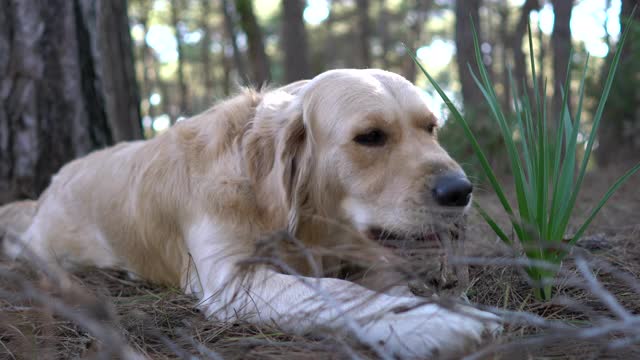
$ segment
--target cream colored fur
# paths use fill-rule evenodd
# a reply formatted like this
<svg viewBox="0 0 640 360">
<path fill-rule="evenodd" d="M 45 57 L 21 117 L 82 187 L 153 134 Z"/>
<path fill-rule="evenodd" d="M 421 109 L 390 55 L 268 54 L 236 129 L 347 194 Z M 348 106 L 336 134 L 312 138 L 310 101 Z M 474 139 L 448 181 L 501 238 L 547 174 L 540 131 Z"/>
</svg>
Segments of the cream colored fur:
<svg viewBox="0 0 640 360">
<path fill-rule="evenodd" d="M 432 304 L 397 313 L 391 309 L 418 304 L 418 298 L 378 294 L 343 279 L 313 278 L 309 266 L 293 257 L 286 264 L 303 276 L 287 275 L 263 266 L 248 281 L 237 280 L 237 262 L 252 256 L 257 240 L 284 228 L 297 236 L 307 247 L 334 246 L 341 242 L 354 241 L 371 226 L 378 226 L 409 234 L 421 233 L 437 206 L 427 194 L 434 176 L 445 171 L 462 171 L 427 130 L 435 119 L 425 104 L 421 91 L 398 75 L 378 70 L 336 70 L 282 88 L 261 93 L 247 90 L 199 115 L 179 123 L 152 140 L 124 143 L 90 154 L 63 167 L 39 199 L 37 212 L 27 230 L 24 223 L 13 232 L 22 233 L 23 244 L 53 264 L 117 267 L 157 283 L 181 287 L 199 297 L 206 314 L 227 321 L 242 319 L 256 323 L 273 323 L 291 332 L 305 333 L 321 327 L 342 330 L 373 346 L 382 355 L 423 356 L 456 356 L 477 346 L 484 333 L 493 333 L 499 328 L 493 315 L 464 307 L 458 312 Z M 384 147 L 364 147 L 352 141 L 356 135 L 371 128 L 382 128 L 390 137 Z M 18 256 L 21 248 L 5 240 L 7 253 Z M 347 230 L 340 236 L 327 220 Z M 16 205 L 10 205 L 0 212 L 16 213 Z M 357 299 L 372 299 L 355 307 Z"/>
</svg>

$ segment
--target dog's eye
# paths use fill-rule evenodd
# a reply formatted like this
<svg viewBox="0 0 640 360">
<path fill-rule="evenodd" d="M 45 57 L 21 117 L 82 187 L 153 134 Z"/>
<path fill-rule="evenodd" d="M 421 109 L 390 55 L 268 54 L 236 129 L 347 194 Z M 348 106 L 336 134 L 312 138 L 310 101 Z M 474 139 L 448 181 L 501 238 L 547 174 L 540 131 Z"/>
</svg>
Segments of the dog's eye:
<svg viewBox="0 0 640 360">
<path fill-rule="evenodd" d="M 437 126 L 436 124 L 430 124 L 424 129 L 430 134 L 434 134 L 436 130 Z"/>
<path fill-rule="evenodd" d="M 382 130 L 378 129 L 374 129 L 365 133 L 357 135 L 354 139 L 355 142 L 361 145 L 368 146 L 383 146 L 386 142 L 387 136 Z"/>
</svg>

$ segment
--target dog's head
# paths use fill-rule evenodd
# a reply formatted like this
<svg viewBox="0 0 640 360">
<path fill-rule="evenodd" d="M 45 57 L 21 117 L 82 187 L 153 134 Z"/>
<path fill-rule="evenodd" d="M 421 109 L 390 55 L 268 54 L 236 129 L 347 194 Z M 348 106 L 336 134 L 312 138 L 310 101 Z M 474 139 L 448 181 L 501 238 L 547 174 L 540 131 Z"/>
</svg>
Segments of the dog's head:
<svg viewBox="0 0 640 360">
<path fill-rule="evenodd" d="M 309 81 L 296 83 L 266 95 L 255 116 L 269 119 L 254 122 L 254 133 L 271 133 L 273 141 L 255 136 L 247 141 L 248 145 L 264 142 L 261 146 L 247 146 L 256 150 L 247 155 L 250 159 L 249 173 L 255 178 L 265 178 L 270 174 L 277 175 L 282 194 L 281 199 L 289 210 L 289 227 L 293 230 L 304 213 L 336 220 L 352 225 L 354 229 L 371 238 L 383 237 L 390 239 L 398 237 L 427 238 L 433 234 L 433 226 L 441 216 L 460 215 L 468 206 L 471 200 L 472 186 L 461 168 L 437 142 L 437 120 L 426 104 L 423 92 L 399 75 L 384 71 L 371 70 L 335 70 L 326 72 Z"/>
</svg>

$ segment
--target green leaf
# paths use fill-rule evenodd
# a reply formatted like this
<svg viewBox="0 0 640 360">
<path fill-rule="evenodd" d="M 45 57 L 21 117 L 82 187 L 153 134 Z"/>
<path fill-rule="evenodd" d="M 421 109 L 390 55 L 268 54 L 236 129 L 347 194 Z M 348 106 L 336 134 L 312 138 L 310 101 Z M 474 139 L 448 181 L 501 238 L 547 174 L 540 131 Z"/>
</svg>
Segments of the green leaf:
<svg viewBox="0 0 640 360">
<path fill-rule="evenodd" d="M 511 135 L 511 131 L 501 110 L 498 102 L 478 79 L 469 65 L 469 70 L 473 78 L 490 106 L 493 116 L 498 123 L 500 129 L 507 149 L 507 154 L 510 161 L 512 172 L 514 175 L 514 180 L 519 208 L 521 218 L 528 221 L 530 218 L 524 184 L 524 173 L 516 147 Z M 477 66 L 483 67 L 482 63 Z"/>
<path fill-rule="evenodd" d="M 628 171 L 621 177 L 611 186 L 597 205 L 591 212 L 589 216 L 579 229 L 571 240 L 570 244 L 572 245 L 578 241 L 592 221 L 601 209 L 609 199 L 627 179 L 636 173 L 640 168 L 640 163 L 638 163 Z"/>
<path fill-rule="evenodd" d="M 518 205 L 518 215 L 514 214 L 502 188 L 467 121 L 410 50 L 410 55 L 449 108 L 455 120 L 462 128 L 480 162 L 481 167 L 498 197 L 528 258 L 559 264 L 567 253 L 565 248 L 558 250 L 557 245 L 562 244 L 569 220 L 574 212 L 575 203 L 583 181 L 599 125 L 620 58 L 620 54 L 630 28 L 626 28 L 617 47 L 593 121 L 591 133 L 587 142 L 585 155 L 576 174 L 578 139 L 581 123 L 589 58 L 585 62 L 580 82 L 577 109 L 573 118 L 568 105 L 568 94 L 563 91 L 570 86 L 571 62 L 567 65 L 565 84 L 560 90 L 562 94 L 562 105 L 554 134 L 549 133 L 549 117 L 547 106 L 547 81 L 538 83 L 532 40 L 531 25 L 527 25 L 533 86 L 531 94 L 524 78 L 521 97 L 509 68 L 507 69 L 513 97 L 515 112 L 515 126 L 522 136 L 520 145 L 513 137 L 513 123 L 508 116 L 509 109 L 502 109 L 501 105 L 482 59 L 477 33 L 472 20 L 475 59 L 478 67 L 477 75 L 468 64 L 470 73 L 481 92 L 504 141 L 505 149 L 511 168 Z M 540 266 L 532 265 L 525 270 L 536 283 L 535 292 L 539 299 L 549 299 L 552 294 L 551 281 L 557 272 Z M 574 244 L 582 235 L 600 210 L 621 185 L 640 169 L 640 162 L 614 183 L 578 230 L 569 245 Z M 480 205 L 475 204 L 481 216 L 503 242 L 513 245 L 513 241 L 488 213 Z"/>
<path fill-rule="evenodd" d="M 478 203 L 474 203 L 475 208 L 476 208 L 481 216 L 487 223 L 501 240 L 505 243 L 509 245 L 513 245 L 513 242 L 511 240 L 495 221 Z"/>
<path fill-rule="evenodd" d="M 499 182 L 477 140 L 473 134 L 467 122 L 446 94 L 434 79 L 422 65 L 416 57 L 411 49 L 407 48 L 408 53 L 438 93 L 448 107 L 457 123 L 462 127 L 466 138 L 470 142 L 476 156 L 477 156 L 483 171 L 486 175 L 492 187 L 496 193 L 503 207 L 508 214 L 508 215 L 513 216 L 513 211 Z M 514 226 L 516 233 L 520 231 L 519 226 Z"/>
<path fill-rule="evenodd" d="M 580 188 L 582 184 L 595 140 L 606 102 L 607 102 L 615 74 L 620 61 L 620 58 L 624 44 L 632 26 L 627 26 L 619 42 L 608 73 L 598 107 L 594 116 L 590 135 L 588 140 L 583 159 L 573 191 L 568 203 L 569 209 L 573 209 Z M 563 215 L 558 229 L 565 229 L 568 223 L 572 211 L 566 211 Z M 631 15 L 635 14 L 636 8 L 634 8 Z"/>
<path fill-rule="evenodd" d="M 564 125 L 571 124 L 571 117 L 568 104 L 569 94 L 563 91 L 562 94 L 562 107 L 556 128 L 555 156 L 553 163 L 553 193 L 551 196 L 551 207 L 549 210 L 549 221 L 545 238 L 552 241 L 558 236 L 555 235 L 560 222 L 561 207 L 568 202 L 571 190 L 566 189 L 568 185 L 564 184 L 567 180 L 561 175 L 567 176 L 565 166 L 570 167 L 572 176 L 575 163 L 570 164 L 566 164 L 567 159 L 567 155 L 571 154 L 571 160 L 575 161 L 575 148 L 572 152 L 566 147 L 569 146 L 569 134 L 573 132 Z M 571 78 L 571 62 L 569 61 L 566 69 L 564 88 L 569 89 Z M 573 59 L 573 49 L 569 49 L 569 59 Z M 564 139 L 564 150 L 565 158 L 562 160 L 563 148 L 562 143 Z M 569 180 L 573 183 L 573 177 Z"/>
</svg>

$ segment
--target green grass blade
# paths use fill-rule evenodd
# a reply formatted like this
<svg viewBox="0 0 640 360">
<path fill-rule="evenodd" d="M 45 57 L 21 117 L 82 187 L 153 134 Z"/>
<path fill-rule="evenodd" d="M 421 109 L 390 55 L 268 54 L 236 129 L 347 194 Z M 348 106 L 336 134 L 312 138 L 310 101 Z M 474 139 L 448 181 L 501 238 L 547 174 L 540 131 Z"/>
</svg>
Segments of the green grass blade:
<svg viewBox="0 0 640 360">
<path fill-rule="evenodd" d="M 469 17 L 472 27 L 473 42 L 476 61 L 480 75 L 483 81 L 484 86 L 488 91 L 491 96 L 496 102 L 498 104 L 496 95 L 494 89 L 492 85 L 487 71 L 483 61 L 477 32 L 472 16 Z"/>
<path fill-rule="evenodd" d="M 538 205 L 538 211 L 539 235 L 544 241 L 549 240 L 543 237 L 547 232 L 547 210 L 549 194 L 549 179 L 550 157 L 549 152 L 550 145 L 547 139 L 548 126 L 547 109 L 547 103 L 546 96 L 544 96 L 541 101 L 542 125 L 543 148 L 542 149 L 542 164 L 543 162 L 542 171 L 543 175 L 541 176 L 542 182 L 537 185 L 541 186 L 542 200 Z M 542 90 L 544 95 L 546 94 L 547 84 L 545 80 Z"/>
<path fill-rule="evenodd" d="M 566 188 L 561 188 L 559 183 L 561 178 L 561 157 L 563 153 L 563 142 L 564 144 L 564 154 L 568 153 L 566 147 L 568 144 L 568 139 L 565 139 L 566 132 L 564 124 L 570 117 L 570 113 L 568 107 L 568 93 L 563 92 L 562 101 L 562 107 L 560 117 L 556 125 L 555 154 L 553 168 L 553 181 L 551 205 L 549 214 L 548 227 L 546 238 L 552 240 L 553 232 L 556 227 L 556 223 L 559 223 L 560 218 L 557 214 L 562 203 L 562 199 L 567 196 Z M 571 62 L 568 62 L 565 81 L 565 88 L 570 87 L 570 76 Z M 571 59 L 573 55 L 573 49 L 570 49 L 569 58 Z"/>
<path fill-rule="evenodd" d="M 568 204 L 569 209 L 573 209 L 576 199 L 585 176 L 586 170 L 602 116 L 606 102 L 607 102 L 612 85 L 614 77 L 620 61 L 620 56 L 630 30 L 632 26 L 627 26 L 619 42 L 608 73 L 601 98 L 594 116 L 590 135 L 587 143 L 583 160 L 580 168 L 575 186 Z M 567 211 L 563 216 L 559 228 L 561 229 L 566 228 L 571 212 Z M 632 17 L 636 10 L 635 6 L 632 12 Z"/>
<path fill-rule="evenodd" d="M 484 86 L 478 80 L 470 66 L 469 69 L 474 80 L 481 90 L 501 130 L 503 139 L 504 139 L 513 174 L 521 223 L 531 221 L 531 214 L 529 210 L 529 203 L 527 200 L 526 189 L 524 181 L 524 172 L 517 149 L 513 140 L 511 130 L 507 121 L 500 107 L 500 103 L 494 90 L 494 87 L 488 75 L 487 69 L 483 62 L 479 42 L 478 35 L 472 18 L 470 18 L 472 25 L 472 31 L 476 61 Z M 517 232 L 522 241 L 526 241 L 527 237 L 524 232 Z M 513 224 L 516 225 L 517 219 L 511 218 Z"/>
<path fill-rule="evenodd" d="M 537 79 L 531 29 L 529 21 L 527 24 L 530 64 L 533 83 L 533 89 L 535 104 L 537 139 L 538 144 L 536 154 L 536 176 L 533 181 L 532 187 L 533 191 L 536 195 L 535 230 L 536 231 L 535 238 L 539 241 L 544 241 L 541 237 L 543 235 L 542 231 L 546 225 L 544 216 L 546 212 L 546 185 L 548 181 L 546 171 L 547 166 L 546 161 L 547 144 L 546 137 L 546 124 L 540 98 L 540 86 Z M 541 258 L 544 258 L 544 253 L 545 249 L 542 247 L 538 247 Z"/>
<path fill-rule="evenodd" d="M 527 26 L 528 36 L 530 63 L 533 83 L 534 93 L 534 98 L 536 101 L 536 109 L 540 110 L 540 100 L 539 85 L 537 82 L 537 76 L 536 71 L 534 54 L 532 40 L 532 34 L 531 29 L 530 22 L 527 22 Z M 540 114 L 538 114 L 538 118 L 540 121 Z"/>
<path fill-rule="evenodd" d="M 531 105 L 528 94 L 528 91 L 526 87 L 526 83 L 523 82 L 523 88 L 524 90 L 522 99 L 526 129 L 526 133 L 525 136 L 530 145 L 530 157 L 525 160 L 532 171 L 529 181 L 529 187 L 531 194 L 529 201 L 530 205 L 531 213 L 535 215 L 538 205 L 538 198 L 535 190 L 537 187 L 539 164 L 538 154 L 539 150 L 539 144 L 536 137 L 535 127 L 533 117 L 533 113 L 531 109 Z"/>
<path fill-rule="evenodd" d="M 526 167 L 527 173 L 527 179 L 531 178 L 533 171 L 531 167 L 531 163 L 525 159 L 530 159 L 529 140 L 525 131 L 524 121 L 522 112 L 519 101 L 518 102 L 519 97 L 516 84 L 514 83 L 512 73 L 510 67 L 507 67 L 508 76 L 509 82 L 511 88 L 512 96 L 514 104 L 515 112 L 518 128 L 522 142 L 522 147 L 524 162 Z"/>
<path fill-rule="evenodd" d="M 469 70 L 478 87 L 485 98 L 489 106 L 502 134 L 510 163 L 515 185 L 518 205 L 521 219 L 526 222 L 530 220 L 530 215 L 528 207 L 527 195 L 525 194 L 524 177 L 524 173 L 520 161 L 516 146 L 513 140 L 509 126 L 500 108 L 499 103 L 479 80 L 469 65 Z M 493 85 L 489 81 L 489 86 Z"/>
<path fill-rule="evenodd" d="M 597 205 L 593 210 L 585 222 L 581 226 L 575 234 L 570 243 L 572 246 L 577 241 L 578 241 L 592 221 L 601 209 L 609 199 L 627 179 L 636 173 L 640 168 L 640 163 L 638 163 L 628 171 L 621 177 L 611 186 Z"/>
<path fill-rule="evenodd" d="M 532 178 L 534 175 L 534 171 L 532 167 L 530 148 L 530 140 L 528 134 L 525 130 L 523 115 L 524 110 L 521 110 L 517 88 L 513 80 L 511 70 L 508 66 L 507 70 L 508 72 L 508 77 L 514 101 L 515 114 L 522 144 L 523 158 L 523 162 L 527 173 L 523 176 L 526 199 L 526 204 L 529 213 L 533 213 L 534 209 L 535 201 L 534 202 L 535 195 L 531 189 Z"/>
<path fill-rule="evenodd" d="M 552 207 L 553 213 L 550 217 L 549 224 L 550 228 L 549 241 L 561 241 L 567 225 L 562 226 L 562 220 L 567 213 L 571 213 L 573 207 L 568 206 L 574 185 L 576 161 L 577 134 L 573 137 L 567 133 L 573 134 L 577 129 L 572 124 L 568 110 L 565 113 L 564 125 L 560 125 L 564 130 L 566 140 L 559 178 L 556 189 L 553 190 L 556 197 L 557 203 L 552 202 Z"/>
<path fill-rule="evenodd" d="M 563 238 L 566 227 L 562 222 L 565 217 L 569 217 L 573 211 L 573 207 L 570 204 L 570 196 L 572 192 L 580 189 L 574 189 L 574 170 L 576 162 L 577 150 L 577 140 L 580 132 L 582 106 L 584 98 L 585 83 L 589 61 L 589 56 L 587 55 L 581 78 L 579 90 L 579 100 L 574 122 L 572 123 L 568 115 L 564 120 L 566 129 L 566 133 L 570 133 L 567 137 L 566 146 L 566 150 L 564 155 L 565 161 L 568 164 L 561 175 L 559 204 L 556 204 L 557 208 L 552 221 L 553 229 L 552 234 L 555 241 L 559 241 Z M 562 96 L 567 96 L 564 92 Z"/>
<path fill-rule="evenodd" d="M 529 143 L 532 157 L 530 159 L 531 164 L 533 172 L 530 180 L 534 182 L 537 176 L 538 164 L 537 156 L 538 150 L 538 143 L 535 136 L 533 117 L 533 114 L 531 110 L 531 104 L 526 86 L 526 83 L 523 83 L 523 90 L 524 88 L 522 99 L 522 109 L 524 110 L 526 130 L 526 136 Z"/>
<path fill-rule="evenodd" d="M 555 129 L 550 132 L 552 118 L 548 112 L 547 79 L 538 81 L 533 45 L 531 25 L 527 23 L 530 67 L 532 78 L 532 89 L 523 78 L 522 97 L 507 66 L 508 79 L 513 97 L 514 119 L 510 117 L 511 108 L 503 109 L 486 67 L 483 62 L 477 32 L 471 18 L 475 59 L 478 67 L 477 73 L 468 65 L 472 77 L 483 96 L 490 114 L 496 122 L 502 138 L 511 168 L 517 200 L 518 217 L 515 213 L 467 121 L 409 48 L 405 46 L 413 60 L 434 87 L 449 109 L 455 122 L 459 124 L 479 161 L 482 169 L 510 220 L 527 256 L 532 259 L 550 261 L 559 264 L 569 251 L 552 245 L 562 242 L 576 203 L 595 141 L 596 135 L 620 60 L 621 52 L 631 27 L 627 27 L 621 37 L 611 63 L 593 120 L 591 132 L 586 142 L 584 158 L 578 163 L 578 137 L 580 133 L 589 55 L 585 62 L 579 87 L 576 112 L 573 116 L 569 105 L 569 94 L 564 92 L 570 87 L 573 50 L 570 51 L 570 60 L 567 65 L 564 87 L 559 88 L 562 93 L 562 105 Z M 575 234 L 569 245 L 575 244 L 583 234 L 604 205 L 624 182 L 640 170 L 639 162 L 612 185 Z M 550 282 L 557 272 L 546 270 L 542 266 L 533 265 L 526 269 L 532 279 L 540 282 L 534 285 L 538 298 L 547 299 L 551 297 L 552 286 Z M 480 205 L 474 204 L 480 215 L 503 242 L 512 245 L 514 241 Z M 515 128 L 521 133 L 521 144 L 512 136 Z"/>
<path fill-rule="evenodd" d="M 543 210 L 546 204 L 544 196 L 544 185 L 547 180 L 545 176 L 546 175 L 545 168 L 546 167 L 545 160 L 546 143 L 545 142 L 545 127 L 540 118 L 540 108 L 537 109 L 538 117 L 537 129 L 538 151 L 537 155 L 538 163 L 538 167 L 534 190 L 537 195 L 536 225 L 538 230 L 542 228 L 543 219 L 542 215 L 544 211 Z M 534 85 L 534 92 L 538 93 L 539 91 Z"/>
<path fill-rule="evenodd" d="M 478 142 L 466 121 L 446 94 L 434 79 L 422 65 L 416 57 L 412 50 L 407 47 L 407 51 L 413 60 L 435 89 L 451 112 L 455 121 L 462 127 L 466 138 L 471 144 L 473 150 L 479 161 L 483 171 L 487 177 L 501 204 L 510 217 L 514 216 L 513 211 L 499 182 Z M 520 232 L 520 225 L 514 225 L 515 232 Z"/>
<path fill-rule="evenodd" d="M 579 88 L 579 98 L 578 105 L 576 111 L 576 117 L 574 126 L 578 128 L 579 133 L 579 129 L 582 111 L 584 97 L 585 89 L 585 81 L 587 77 L 587 71 L 590 57 L 589 53 L 587 53 L 583 71 Z"/>
<path fill-rule="evenodd" d="M 563 151 L 564 126 L 558 125 L 556 128 L 556 133 L 553 151 L 554 158 L 550 176 L 553 182 L 551 190 L 551 203 L 549 213 L 547 232 L 544 237 L 550 240 L 553 227 L 555 220 L 560 197 L 564 194 L 559 189 L 559 185 L 561 158 Z"/>
<path fill-rule="evenodd" d="M 487 223 L 501 240 L 505 243 L 509 245 L 513 245 L 512 241 L 494 220 L 481 206 L 474 202 L 475 207 L 478 211 L 481 216 Z"/>
</svg>

